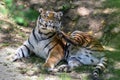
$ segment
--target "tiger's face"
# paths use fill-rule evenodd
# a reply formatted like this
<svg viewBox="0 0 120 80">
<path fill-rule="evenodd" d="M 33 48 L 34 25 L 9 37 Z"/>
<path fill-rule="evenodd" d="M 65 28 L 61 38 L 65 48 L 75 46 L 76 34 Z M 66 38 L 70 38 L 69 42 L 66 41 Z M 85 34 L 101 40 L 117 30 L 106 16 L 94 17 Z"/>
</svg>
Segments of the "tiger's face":
<svg viewBox="0 0 120 80">
<path fill-rule="evenodd" d="M 40 15 L 37 21 L 37 25 L 40 32 L 48 34 L 46 33 L 53 33 L 60 29 L 61 27 L 61 18 L 63 14 L 62 12 L 46 11 L 42 9 L 39 9 Z"/>
</svg>

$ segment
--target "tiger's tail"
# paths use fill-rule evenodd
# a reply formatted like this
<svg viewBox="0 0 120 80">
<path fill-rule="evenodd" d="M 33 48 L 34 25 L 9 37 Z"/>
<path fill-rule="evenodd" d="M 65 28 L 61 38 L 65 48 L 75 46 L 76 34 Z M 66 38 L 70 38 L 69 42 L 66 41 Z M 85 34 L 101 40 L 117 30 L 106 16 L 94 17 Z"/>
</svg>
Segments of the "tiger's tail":
<svg viewBox="0 0 120 80">
<path fill-rule="evenodd" d="M 100 61 L 95 68 L 92 74 L 92 76 L 93 80 L 99 80 L 99 76 L 103 71 L 104 73 L 105 68 L 106 70 L 107 64 L 107 58 L 104 57 L 100 59 Z"/>
</svg>

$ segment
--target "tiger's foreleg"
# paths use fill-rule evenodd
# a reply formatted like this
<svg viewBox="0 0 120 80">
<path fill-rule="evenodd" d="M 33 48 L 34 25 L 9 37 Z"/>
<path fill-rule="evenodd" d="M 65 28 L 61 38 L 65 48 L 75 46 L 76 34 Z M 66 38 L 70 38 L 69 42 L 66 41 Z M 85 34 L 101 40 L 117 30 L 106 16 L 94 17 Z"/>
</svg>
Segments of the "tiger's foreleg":
<svg viewBox="0 0 120 80">
<path fill-rule="evenodd" d="M 63 38 L 68 42 L 74 45 L 77 45 L 78 43 L 79 42 L 75 42 L 77 41 L 69 35 L 68 36 L 65 32 L 61 31 L 58 31 L 58 33 L 59 37 Z"/>
<path fill-rule="evenodd" d="M 63 57 L 63 52 L 59 52 L 59 50 L 53 49 L 53 52 L 52 50 L 50 54 L 49 52 L 49 55 L 46 61 L 43 66 L 45 68 L 49 71 L 52 72 L 57 72 L 58 70 L 58 69 L 54 67 L 62 60 L 64 56 Z M 59 53 L 59 54 L 58 55 L 58 53 Z"/>
<path fill-rule="evenodd" d="M 93 80 L 99 80 L 99 75 L 104 72 L 105 68 L 106 70 L 107 62 L 107 58 L 104 57 L 100 59 L 100 61 L 96 66 L 92 74 Z"/>
<path fill-rule="evenodd" d="M 54 57 L 49 57 L 43 65 L 44 68 L 51 72 L 57 72 L 54 68 L 56 63 L 58 62 L 56 58 Z"/>
<path fill-rule="evenodd" d="M 29 48 L 25 45 L 22 45 L 21 47 L 17 49 L 16 53 L 13 57 L 13 61 L 12 59 L 13 62 L 21 59 L 22 58 L 24 58 L 29 57 L 30 53 L 30 52 Z"/>
</svg>

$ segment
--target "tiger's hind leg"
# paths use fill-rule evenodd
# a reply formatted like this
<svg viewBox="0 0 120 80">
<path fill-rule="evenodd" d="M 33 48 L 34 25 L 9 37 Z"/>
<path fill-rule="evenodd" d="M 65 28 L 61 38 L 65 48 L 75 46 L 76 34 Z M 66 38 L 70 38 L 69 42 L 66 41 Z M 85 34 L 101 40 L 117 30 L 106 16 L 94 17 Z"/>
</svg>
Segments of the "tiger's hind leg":
<svg viewBox="0 0 120 80">
<path fill-rule="evenodd" d="M 106 70 L 107 63 L 107 59 L 108 58 L 104 57 L 100 59 L 100 61 L 96 66 L 92 74 L 92 76 L 93 80 L 99 80 L 99 75 L 104 72 L 105 68 Z"/>
<path fill-rule="evenodd" d="M 12 61 L 14 61 L 12 62 L 22 59 L 20 58 L 24 58 L 29 57 L 30 53 L 30 52 L 29 48 L 25 45 L 23 45 L 19 48 L 18 48 L 14 56 L 13 57 Z"/>
</svg>

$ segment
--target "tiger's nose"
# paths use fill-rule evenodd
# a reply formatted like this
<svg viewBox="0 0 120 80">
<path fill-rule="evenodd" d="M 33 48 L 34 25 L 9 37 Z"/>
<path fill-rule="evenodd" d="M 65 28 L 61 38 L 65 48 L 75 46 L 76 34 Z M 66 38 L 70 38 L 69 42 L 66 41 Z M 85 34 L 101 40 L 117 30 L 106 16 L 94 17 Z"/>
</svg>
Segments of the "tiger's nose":
<svg viewBox="0 0 120 80">
<path fill-rule="evenodd" d="M 47 24 L 45 24 L 44 27 L 47 27 Z"/>
</svg>

